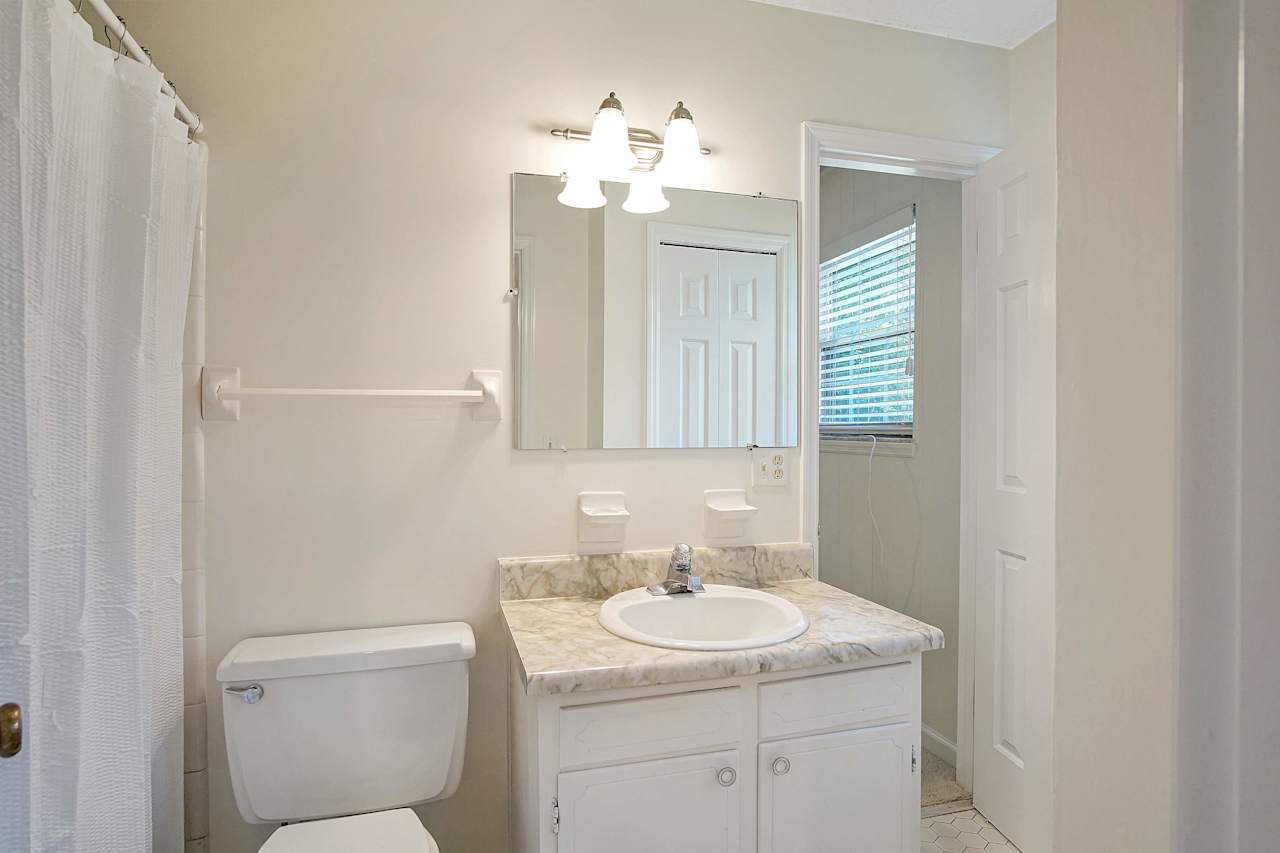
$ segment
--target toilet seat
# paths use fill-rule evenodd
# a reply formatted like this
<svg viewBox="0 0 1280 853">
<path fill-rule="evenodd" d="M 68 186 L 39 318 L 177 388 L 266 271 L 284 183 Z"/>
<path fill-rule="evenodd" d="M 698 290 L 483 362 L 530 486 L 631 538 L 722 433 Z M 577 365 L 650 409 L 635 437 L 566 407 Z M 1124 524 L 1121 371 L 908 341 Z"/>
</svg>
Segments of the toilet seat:
<svg viewBox="0 0 1280 853">
<path fill-rule="evenodd" d="M 260 849 L 260 853 L 362 853 L 366 851 L 379 851 L 383 853 L 439 853 L 439 849 L 432 837 L 411 809 L 401 808 L 392 810 L 292 824 L 277 829 Z"/>
</svg>

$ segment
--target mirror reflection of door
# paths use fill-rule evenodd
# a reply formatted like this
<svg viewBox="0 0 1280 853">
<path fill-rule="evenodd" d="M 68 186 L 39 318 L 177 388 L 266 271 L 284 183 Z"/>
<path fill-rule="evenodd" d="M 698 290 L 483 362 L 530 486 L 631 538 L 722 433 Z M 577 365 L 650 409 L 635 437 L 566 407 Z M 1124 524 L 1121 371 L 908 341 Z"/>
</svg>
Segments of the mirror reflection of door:
<svg viewBox="0 0 1280 853">
<path fill-rule="evenodd" d="M 777 385 L 780 312 L 778 302 L 778 257 L 773 253 L 665 244 L 659 245 L 654 300 L 656 311 L 647 394 L 650 400 L 649 447 L 687 447 L 769 445 L 776 443 L 780 400 Z"/>
<path fill-rule="evenodd" d="M 797 279 L 798 204 L 789 200 L 667 187 L 668 209 L 654 213 L 634 214 L 624 208 L 630 184 L 602 181 L 603 205 L 585 210 L 561 203 L 559 176 L 513 175 L 511 304 L 517 381 L 516 446 L 521 449 L 698 448 L 796 445 L 799 426 L 799 291 Z"/>
</svg>

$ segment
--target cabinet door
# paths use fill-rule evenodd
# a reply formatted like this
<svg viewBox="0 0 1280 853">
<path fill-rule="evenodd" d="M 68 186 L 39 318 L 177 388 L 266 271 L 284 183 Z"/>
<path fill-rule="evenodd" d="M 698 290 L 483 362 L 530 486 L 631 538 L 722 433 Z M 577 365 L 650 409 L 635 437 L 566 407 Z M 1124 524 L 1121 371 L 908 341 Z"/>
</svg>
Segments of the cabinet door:
<svg viewBox="0 0 1280 853">
<path fill-rule="evenodd" d="M 559 853 L 732 853 L 739 850 L 739 819 L 741 782 L 737 779 L 738 751 L 726 751 L 563 773 L 558 777 Z"/>
<path fill-rule="evenodd" d="M 759 745 L 759 853 L 914 853 L 918 852 L 919 795 L 912 763 L 914 731 L 909 723 L 792 739 Z"/>
</svg>

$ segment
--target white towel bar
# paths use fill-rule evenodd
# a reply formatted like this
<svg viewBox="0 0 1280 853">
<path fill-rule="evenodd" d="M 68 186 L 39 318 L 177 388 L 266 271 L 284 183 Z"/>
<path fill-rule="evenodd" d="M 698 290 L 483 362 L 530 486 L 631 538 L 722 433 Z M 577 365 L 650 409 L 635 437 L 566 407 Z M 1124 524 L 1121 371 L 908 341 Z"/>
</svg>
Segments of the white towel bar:
<svg viewBox="0 0 1280 853">
<path fill-rule="evenodd" d="M 201 386 L 202 415 L 205 420 L 240 420 L 240 400 L 269 397 L 337 397 L 375 399 L 418 399 L 461 403 L 473 406 L 472 415 L 475 420 L 500 420 L 500 392 L 501 370 L 472 370 L 468 389 L 383 389 L 337 388 L 247 387 L 241 386 L 239 368 L 215 367 L 206 366 L 203 370 Z"/>
<path fill-rule="evenodd" d="M 481 390 L 369 389 L 263 387 L 230 389 L 223 387 L 218 390 L 218 397 L 223 400 L 240 400 L 253 397 L 368 397 L 399 398 L 433 398 L 466 401 L 481 402 L 485 396 Z"/>
</svg>

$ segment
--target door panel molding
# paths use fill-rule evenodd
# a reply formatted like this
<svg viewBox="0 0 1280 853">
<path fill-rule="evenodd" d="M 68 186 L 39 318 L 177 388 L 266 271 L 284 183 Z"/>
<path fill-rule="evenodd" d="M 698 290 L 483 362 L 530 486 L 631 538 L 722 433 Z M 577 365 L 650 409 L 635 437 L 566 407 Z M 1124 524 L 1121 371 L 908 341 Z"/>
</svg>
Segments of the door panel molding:
<svg viewBox="0 0 1280 853">
<path fill-rule="evenodd" d="M 978 229 L 968 319 L 963 345 L 966 355 L 964 411 L 963 506 L 968 510 L 962 568 L 962 606 L 969 611 L 974 631 L 970 662 L 974 692 L 970 724 L 972 787 L 975 805 L 1018 847 L 1030 853 L 1051 850 L 1053 834 L 1053 717 L 1056 441 L 1055 424 L 1055 247 L 1056 189 L 1052 140 L 1031 140 L 986 163 L 972 183 Z"/>
</svg>

